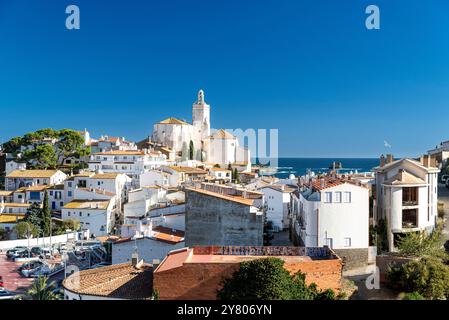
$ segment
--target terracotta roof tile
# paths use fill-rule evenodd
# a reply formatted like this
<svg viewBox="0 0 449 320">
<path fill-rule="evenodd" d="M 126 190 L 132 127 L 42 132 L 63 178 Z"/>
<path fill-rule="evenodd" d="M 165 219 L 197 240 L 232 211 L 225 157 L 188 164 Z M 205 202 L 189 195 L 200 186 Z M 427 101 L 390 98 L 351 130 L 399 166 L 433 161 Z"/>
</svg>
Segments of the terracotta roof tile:
<svg viewBox="0 0 449 320">
<path fill-rule="evenodd" d="M 135 267 L 128 263 L 123 263 L 94 269 L 81 271 L 67 278 L 63 283 L 64 288 L 72 292 L 80 294 L 105 297 L 112 298 L 123 299 L 142 300 L 151 299 L 152 293 L 152 268 L 150 264 L 145 264 Z M 78 287 L 76 281 L 79 276 L 79 285 Z"/>
</svg>

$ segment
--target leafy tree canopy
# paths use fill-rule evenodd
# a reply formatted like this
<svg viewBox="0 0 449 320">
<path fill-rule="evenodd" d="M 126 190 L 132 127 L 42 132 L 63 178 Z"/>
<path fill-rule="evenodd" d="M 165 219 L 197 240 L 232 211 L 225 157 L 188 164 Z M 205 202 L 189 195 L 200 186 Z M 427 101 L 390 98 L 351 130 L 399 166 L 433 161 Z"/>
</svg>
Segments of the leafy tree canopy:
<svg viewBox="0 0 449 320">
<path fill-rule="evenodd" d="M 40 276 L 33 282 L 33 285 L 31 289 L 27 292 L 29 296 L 30 296 L 32 300 L 58 300 L 57 294 L 53 293 L 53 291 L 54 287 L 55 289 L 55 282 L 48 283 L 48 277 L 44 277 Z"/>
<path fill-rule="evenodd" d="M 32 236 L 33 237 L 38 237 L 39 233 L 39 230 L 32 224 L 28 222 L 24 221 L 17 223 L 14 229 L 19 239 L 24 239 Z"/>
<path fill-rule="evenodd" d="M 433 257 L 425 257 L 420 259 L 411 261 L 401 266 L 392 266 L 388 271 L 388 277 L 390 285 L 407 293 L 412 294 L 417 298 L 416 293 L 426 299 L 440 300 L 441 299 L 449 299 L 449 266 L 445 265 L 440 259 Z"/>
<path fill-rule="evenodd" d="M 89 147 L 84 146 L 84 140 L 81 134 L 74 130 L 68 129 L 56 130 L 48 128 L 25 134 L 23 137 L 16 137 L 5 143 L 2 145 L 6 153 L 15 153 L 19 152 L 21 147 L 32 147 L 27 149 L 23 155 L 24 159 L 31 168 L 41 169 L 54 168 L 58 165 L 58 159 L 62 165 L 68 157 L 74 157 L 78 158 L 89 155 L 91 151 Z M 44 139 L 55 139 L 56 141 L 55 146 L 42 143 Z"/>
<path fill-rule="evenodd" d="M 223 281 L 222 289 L 218 291 L 218 298 L 225 300 L 324 300 L 329 299 L 333 300 L 338 298 L 332 290 L 320 291 L 315 284 L 307 286 L 305 279 L 305 274 L 298 272 L 292 276 L 283 266 L 285 261 L 277 258 L 264 258 L 240 263 L 240 269 L 234 273 L 232 277 Z"/>
<path fill-rule="evenodd" d="M 440 224 L 430 235 L 425 232 L 416 232 L 409 233 L 400 239 L 398 243 L 398 249 L 401 254 L 405 256 L 421 257 L 426 256 L 433 256 L 442 258 L 447 257 L 443 248 L 442 227 Z"/>
</svg>

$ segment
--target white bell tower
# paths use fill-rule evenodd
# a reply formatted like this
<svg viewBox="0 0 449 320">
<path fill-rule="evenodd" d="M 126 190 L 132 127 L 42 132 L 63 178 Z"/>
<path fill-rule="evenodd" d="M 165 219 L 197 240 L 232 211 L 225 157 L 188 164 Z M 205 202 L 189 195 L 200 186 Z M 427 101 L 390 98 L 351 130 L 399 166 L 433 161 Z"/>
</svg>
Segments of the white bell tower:
<svg viewBox="0 0 449 320">
<path fill-rule="evenodd" d="M 198 96 L 198 101 L 193 104 L 192 113 L 192 123 L 196 130 L 199 134 L 201 141 L 210 135 L 210 107 L 205 101 L 204 91 L 199 89 Z"/>
</svg>

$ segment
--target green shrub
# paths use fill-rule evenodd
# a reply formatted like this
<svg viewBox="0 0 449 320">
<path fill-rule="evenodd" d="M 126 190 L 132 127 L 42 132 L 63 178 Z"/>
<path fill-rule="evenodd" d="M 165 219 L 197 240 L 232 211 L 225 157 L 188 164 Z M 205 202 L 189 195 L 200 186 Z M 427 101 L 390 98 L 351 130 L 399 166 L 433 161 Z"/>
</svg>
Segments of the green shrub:
<svg viewBox="0 0 449 320">
<path fill-rule="evenodd" d="M 433 257 L 424 257 L 418 260 L 411 261 L 401 266 L 397 266 L 389 268 L 388 273 L 388 279 L 393 288 L 399 289 L 407 293 L 418 293 L 426 299 L 449 299 L 449 266 L 445 265 L 441 260 Z"/>
</svg>

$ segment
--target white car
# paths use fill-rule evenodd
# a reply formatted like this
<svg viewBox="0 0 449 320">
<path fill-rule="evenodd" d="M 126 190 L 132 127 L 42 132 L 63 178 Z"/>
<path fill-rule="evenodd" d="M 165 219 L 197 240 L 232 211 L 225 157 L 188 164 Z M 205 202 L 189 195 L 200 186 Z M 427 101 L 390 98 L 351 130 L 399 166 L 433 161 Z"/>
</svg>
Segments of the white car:
<svg viewBox="0 0 449 320">
<path fill-rule="evenodd" d="M 5 289 L 1 288 L 0 289 L 0 300 L 9 300 L 14 299 L 15 295 L 9 291 Z"/>
</svg>

